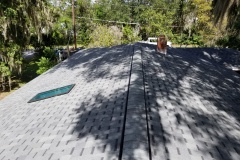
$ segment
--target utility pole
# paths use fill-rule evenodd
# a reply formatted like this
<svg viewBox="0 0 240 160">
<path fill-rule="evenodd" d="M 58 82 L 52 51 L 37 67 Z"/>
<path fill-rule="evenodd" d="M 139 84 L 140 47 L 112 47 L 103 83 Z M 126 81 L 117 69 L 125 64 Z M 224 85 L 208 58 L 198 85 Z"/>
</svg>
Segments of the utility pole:
<svg viewBox="0 0 240 160">
<path fill-rule="evenodd" d="M 74 0 L 72 0 L 72 14 L 73 28 L 74 36 L 74 40 L 75 50 L 77 48 L 76 37 L 76 31 L 75 18 L 75 13 L 74 4 Z"/>
</svg>

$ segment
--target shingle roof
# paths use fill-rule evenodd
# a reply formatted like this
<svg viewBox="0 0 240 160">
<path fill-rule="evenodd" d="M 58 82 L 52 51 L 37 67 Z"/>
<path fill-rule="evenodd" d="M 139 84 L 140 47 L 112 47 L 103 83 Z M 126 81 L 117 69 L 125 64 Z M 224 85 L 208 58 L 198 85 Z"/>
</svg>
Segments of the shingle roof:
<svg viewBox="0 0 240 160">
<path fill-rule="evenodd" d="M 240 160 L 240 75 L 225 67 L 224 62 L 231 64 L 236 63 L 234 57 L 239 56 L 239 52 L 228 49 L 204 48 L 170 48 L 165 58 L 155 52 L 155 45 L 138 43 L 131 45 L 122 45 L 109 48 L 97 48 L 82 50 L 30 82 L 4 99 L 0 101 L 0 160 L 34 160 L 39 159 L 44 160 L 48 159 L 55 160 L 59 159 L 66 160 L 106 160 L 110 159 L 143 160 L 168 160 L 207 160 L 211 159 L 222 160 L 230 159 L 235 160 Z M 70 84 L 76 84 L 70 93 L 35 102 L 27 103 L 31 98 L 38 93 Z"/>
</svg>

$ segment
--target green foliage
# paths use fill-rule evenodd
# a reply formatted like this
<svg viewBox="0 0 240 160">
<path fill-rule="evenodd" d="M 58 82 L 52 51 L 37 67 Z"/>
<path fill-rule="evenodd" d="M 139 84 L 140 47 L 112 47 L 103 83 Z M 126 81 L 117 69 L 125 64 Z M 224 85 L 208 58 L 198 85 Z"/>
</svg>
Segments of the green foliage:
<svg viewBox="0 0 240 160">
<path fill-rule="evenodd" d="M 42 46 L 44 47 L 39 48 L 36 50 L 37 54 L 36 59 L 41 59 L 39 58 L 44 57 L 50 59 L 52 61 L 56 60 L 55 50 L 52 48 L 46 46 Z"/>
<path fill-rule="evenodd" d="M 223 33 L 219 39 L 218 38 L 217 44 L 223 47 L 227 47 L 231 48 L 238 49 L 240 48 L 240 10 L 240 6 L 239 4 L 237 5 L 233 3 L 225 2 L 223 3 L 230 6 L 229 7 L 229 8 L 220 4 L 217 5 L 219 6 L 216 6 L 220 8 L 214 8 L 217 9 L 223 8 L 225 11 L 225 8 L 228 12 L 226 14 L 225 18 L 223 17 L 218 17 L 221 22 L 220 24 L 223 25 L 225 24 L 224 32 Z M 222 16 L 223 13 L 220 13 L 222 14 L 218 16 Z M 218 10 L 218 12 L 223 12 L 219 10 Z"/>
<path fill-rule="evenodd" d="M 78 44 L 82 44 L 84 46 L 88 46 L 91 40 L 90 39 L 90 35 L 92 31 L 91 26 L 86 20 L 80 20 L 79 23 L 80 21 L 80 26 L 81 26 L 78 31 L 77 34 L 77 40 Z"/>
<path fill-rule="evenodd" d="M 213 7 L 213 12 L 215 24 L 218 22 L 222 23 L 226 18 L 229 24 L 235 23 L 236 19 L 237 18 L 238 18 L 240 13 L 239 12 L 239 7 L 240 7 L 239 3 L 240 1 L 238 0 L 230 0 L 224 1 L 214 0 L 212 1 Z"/>
<path fill-rule="evenodd" d="M 187 32 L 183 32 L 182 34 L 175 34 L 171 40 L 173 43 L 174 44 L 179 44 L 181 47 L 182 45 L 189 46 L 187 45 L 196 46 L 202 46 L 204 45 L 202 36 L 201 36 L 197 34 L 195 34 L 195 33 L 190 36 L 189 36 Z"/>
<path fill-rule="evenodd" d="M 159 35 L 160 34 L 172 35 L 172 29 L 171 27 L 173 23 L 174 18 L 173 20 L 174 13 L 173 4 L 170 3 L 166 1 L 157 1 L 148 6 L 142 6 L 141 11 L 139 14 L 139 19 L 141 27 L 141 31 L 143 31 L 139 33 L 141 34 L 145 33 L 145 37 L 154 37 Z"/>
<path fill-rule="evenodd" d="M 90 21 L 86 19 L 80 19 L 76 18 L 76 22 L 77 38 L 77 43 L 81 45 L 87 47 L 90 42 L 90 34 L 92 31 L 92 25 L 91 21 Z M 92 17 L 93 11 L 91 1 L 87 0 L 77 0 L 76 2 L 75 13 L 77 17 Z M 73 35 L 71 35 L 72 37 L 73 37 Z"/>
<path fill-rule="evenodd" d="M 53 15 L 54 9 L 50 7 L 48 0 L 27 0 L 21 1 L 23 0 L 10 0 L 6 1 L 1 1 L 0 4 L 0 51 L 1 63 L 0 68 L 1 66 L 0 72 L 2 84 L 5 88 L 6 83 L 4 82 L 8 79 L 10 91 L 11 89 L 11 77 L 14 76 L 16 77 L 21 76 L 22 68 L 22 51 L 26 49 L 30 42 L 30 39 L 32 36 L 37 37 L 35 41 L 40 41 L 43 33 L 47 33 L 49 30 L 54 17 L 50 16 Z"/>
<path fill-rule="evenodd" d="M 217 45 L 224 47 L 228 46 L 228 44 L 229 38 L 227 37 L 221 37 L 223 38 L 219 38 L 216 43 L 217 43 Z"/>
<path fill-rule="evenodd" d="M 76 0 L 75 11 L 76 15 L 84 18 L 77 19 L 77 42 L 82 45 L 87 46 L 94 46 L 97 44 L 89 44 L 93 42 L 92 34 L 94 31 L 96 25 L 100 25 L 109 27 L 111 26 L 115 26 L 122 29 L 123 36 L 120 43 L 130 43 L 134 41 L 139 40 L 138 36 L 145 40 L 149 37 L 155 37 L 161 34 L 167 35 L 168 39 L 180 39 L 173 36 L 175 34 L 183 34 L 183 32 L 188 32 L 185 38 L 174 42 L 182 41 L 181 44 L 190 44 L 199 45 L 203 42 L 208 45 L 215 42 L 214 36 L 217 35 L 217 31 L 211 20 L 211 1 L 201 0 L 193 0 L 189 1 L 181 0 L 176 1 L 156 0 L 146 0 L 140 1 L 134 0 L 130 1 L 114 0 L 99 0 L 94 3 L 88 0 Z M 60 19 L 68 19 L 67 24 L 68 28 L 71 29 L 71 6 L 65 6 L 65 10 Z M 136 25 L 127 24 L 127 22 L 135 22 L 139 23 L 139 30 L 135 28 L 138 26 Z M 109 45 L 110 40 L 106 40 L 105 44 Z M 124 22 L 125 24 L 117 23 L 119 22 Z M 205 36 L 210 34 L 212 36 Z M 125 28 L 127 26 L 130 28 Z"/>
<path fill-rule="evenodd" d="M 51 18 L 52 10 L 49 9 L 49 5 L 47 0 L 37 0 L 33 1 L 29 0 L 21 1 L 23 0 L 9 0 L 7 1 L 1 1 L 0 6 L 0 15 L 1 19 L 0 28 L 3 34 L 0 35 L 1 36 L 3 36 L 5 41 L 8 42 L 12 42 L 21 46 L 22 47 L 26 46 L 28 44 L 30 35 L 34 34 L 38 35 L 38 39 L 42 38 L 41 37 L 41 34 L 43 27 L 46 32 L 49 29 L 50 23 L 52 20 Z"/>
<path fill-rule="evenodd" d="M 11 72 L 21 74 L 21 72 L 19 72 L 19 68 L 21 68 L 21 66 L 23 58 L 21 57 L 20 48 L 18 45 L 12 43 L 8 43 L 8 45 L 5 45 L 5 47 L 0 54 L 1 57 L 3 62 L 8 66 Z"/>
<path fill-rule="evenodd" d="M 26 83 L 37 77 L 38 75 L 36 72 L 38 69 L 39 68 L 35 61 L 30 61 L 32 62 L 27 62 L 23 63 L 23 68 L 24 68 L 22 72 L 21 81 L 25 83 Z"/>
<path fill-rule="evenodd" d="M 54 63 L 50 61 L 50 59 L 45 57 L 41 57 L 39 61 L 37 62 L 36 62 L 39 68 L 38 69 L 36 72 L 37 74 L 41 74 L 45 72 L 54 66 Z"/>
<path fill-rule="evenodd" d="M 226 36 L 221 38 L 217 41 L 217 45 L 221 46 L 222 47 L 230 47 L 235 49 L 239 49 L 240 47 L 240 38 L 235 36 L 233 36 L 229 35 L 231 36 Z"/>
<path fill-rule="evenodd" d="M 155 37 L 161 34 L 166 34 L 168 38 L 175 43 L 189 45 L 202 46 L 204 44 L 209 46 L 215 43 L 217 37 L 228 36 L 227 41 L 225 45 L 236 47 L 240 33 L 239 5 L 233 6 L 227 2 L 222 3 L 228 5 L 224 8 L 230 11 L 226 14 L 229 16 L 228 26 L 228 30 L 222 30 L 221 32 L 213 25 L 211 16 L 212 12 L 212 0 L 166 0 L 99 0 L 94 3 L 89 0 L 75 0 L 75 12 L 76 18 L 77 40 L 78 44 L 85 46 L 108 46 L 125 43 L 131 43 L 135 41 L 140 40 L 139 37 L 145 40 L 149 37 Z M 0 54 L 4 55 L 10 70 L 14 70 L 14 66 L 21 65 L 20 55 L 21 51 L 25 49 L 30 44 L 38 49 L 49 53 L 43 53 L 43 56 L 51 59 L 53 52 L 44 51 L 48 47 L 52 48 L 62 45 L 66 46 L 73 43 L 72 20 L 72 7 L 69 0 L 50 0 L 24 0 L 10 0 L 0 2 L 0 38 L 1 52 Z M 120 28 L 120 33 L 115 34 L 111 28 L 112 26 Z M 17 51 L 11 52 L 12 44 L 18 45 Z M 139 23 L 139 28 L 134 24 L 128 24 L 131 22 Z M 101 32 L 98 28 L 102 28 Z"/>
<path fill-rule="evenodd" d="M 51 59 L 55 56 L 54 51 L 54 50 L 49 47 L 44 47 L 44 48 L 42 52 L 42 56 L 47 58 Z"/>
<path fill-rule="evenodd" d="M 5 62 L 1 62 L 0 65 L 0 72 L 2 77 L 9 76 L 11 75 L 11 73 L 10 69 L 6 63 Z"/>
<path fill-rule="evenodd" d="M 20 53 L 20 46 L 16 45 L 18 44 L 10 43 L 5 44 L 4 48 L 1 48 L 0 51 L 0 56 L 1 60 L 0 69 L 0 76 L 3 88 L 4 91 L 6 87 L 6 83 L 5 82 L 7 78 L 8 80 L 8 84 L 10 91 L 11 89 L 11 77 L 13 76 L 17 76 L 21 75 L 22 61 L 23 60 Z"/>
<path fill-rule="evenodd" d="M 113 32 L 110 28 L 104 25 L 99 25 L 97 26 L 96 26 L 95 30 L 90 34 L 91 44 L 90 42 L 89 47 L 106 47 L 120 44 L 121 43 L 121 39 L 115 34 Z"/>
<path fill-rule="evenodd" d="M 107 9 L 104 4 L 105 3 L 102 3 L 94 5 L 95 12 L 96 18 L 102 19 L 106 19 L 107 15 Z"/>
<path fill-rule="evenodd" d="M 41 41 L 38 41 L 38 37 L 35 35 L 31 36 L 30 43 L 33 47 L 37 49 L 44 48 L 45 46 L 53 48 L 54 46 L 65 45 L 68 43 L 68 36 L 71 36 L 64 33 L 60 29 L 56 28 L 53 30 L 52 30 L 47 34 L 43 34 L 41 35 L 42 39 Z"/>
<path fill-rule="evenodd" d="M 2 88 L 3 92 L 4 91 L 6 87 L 6 83 L 4 82 L 6 82 L 6 78 L 7 78 L 9 83 L 8 82 L 10 92 L 11 90 L 11 77 L 12 73 L 8 65 L 4 62 L 0 62 L 0 76 L 1 80 L 0 81 Z"/>
<path fill-rule="evenodd" d="M 125 44 L 135 42 L 140 40 L 140 39 L 136 34 L 136 32 L 135 34 L 133 28 L 129 26 L 125 26 L 124 28 L 123 26 L 122 33 L 123 31 L 123 35 L 122 39 L 123 43 L 127 43 Z"/>
</svg>

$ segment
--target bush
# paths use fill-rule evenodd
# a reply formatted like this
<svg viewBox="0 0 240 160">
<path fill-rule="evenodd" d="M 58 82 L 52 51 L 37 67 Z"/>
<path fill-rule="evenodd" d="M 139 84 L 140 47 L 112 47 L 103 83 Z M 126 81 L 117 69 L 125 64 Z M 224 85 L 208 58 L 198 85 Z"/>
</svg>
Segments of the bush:
<svg viewBox="0 0 240 160">
<path fill-rule="evenodd" d="M 142 38 L 138 37 L 135 33 L 134 35 L 134 31 L 133 28 L 129 26 L 125 26 L 122 31 L 123 33 L 123 40 L 122 38 L 123 42 L 123 43 L 127 44 L 125 43 L 130 43 L 135 42 L 140 40 Z"/>
<path fill-rule="evenodd" d="M 231 48 L 236 49 L 240 48 L 240 39 L 236 36 L 228 36 L 218 39 L 217 44 L 219 46 L 223 47 L 227 47 Z"/>
<path fill-rule="evenodd" d="M 36 50 L 38 54 L 37 60 L 38 59 L 42 58 L 40 57 L 45 57 L 50 59 L 51 60 L 55 60 L 56 56 L 54 51 L 55 50 L 49 47 L 44 46 L 40 48 L 39 48 Z"/>
<path fill-rule="evenodd" d="M 49 47 L 44 47 L 43 52 L 43 57 L 46 57 L 51 59 L 55 56 L 54 51 L 54 50 Z"/>
<path fill-rule="evenodd" d="M 115 34 L 111 31 L 111 29 L 106 26 L 102 25 L 98 25 L 90 35 L 91 42 L 88 47 L 105 47 L 112 46 L 116 45 L 121 44 L 121 39 Z"/>
<path fill-rule="evenodd" d="M 54 65 L 54 63 L 50 61 L 50 59 L 45 57 L 41 57 L 39 61 L 40 62 L 36 62 L 39 68 L 37 68 L 39 69 L 35 72 L 40 75 L 41 74 L 45 72 L 49 69 L 53 67 Z"/>
</svg>

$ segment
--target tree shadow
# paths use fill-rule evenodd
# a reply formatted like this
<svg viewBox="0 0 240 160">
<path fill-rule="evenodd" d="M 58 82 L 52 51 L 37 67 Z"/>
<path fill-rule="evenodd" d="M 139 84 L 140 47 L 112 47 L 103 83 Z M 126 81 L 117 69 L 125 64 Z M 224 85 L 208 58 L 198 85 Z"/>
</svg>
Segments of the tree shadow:
<svg viewBox="0 0 240 160">
<path fill-rule="evenodd" d="M 72 131 L 72 134 L 76 134 L 77 138 L 82 142 L 76 146 L 78 149 L 78 154 L 79 158 L 85 158 L 89 157 L 89 159 L 94 157 L 100 159 L 118 159 L 120 151 L 120 146 L 122 135 L 122 131 L 124 119 L 124 115 L 126 102 L 126 93 L 121 91 L 121 89 L 115 91 L 107 97 L 104 96 L 104 93 L 95 93 L 98 95 L 92 95 L 91 99 L 87 99 L 83 102 L 81 104 L 79 108 L 74 111 L 78 114 L 76 125 Z M 104 90 L 101 91 L 104 92 Z"/>
<path fill-rule="evenodd" d="M 135 45 L 126 45 L 116 46 L 109 48 L 95 48 L 86 50 L 82 50 L 44 74 L 49 74 L 61 72 L 66 72 L 66 74 L 60 74 L 59 79 L 68 78 L 67 82 L 77 82 L 76 87 L 79 93 L 77 99 L 78 105 L 72 113 L 78 116 L 71 123 L 73 127 L 69 128 L 71 137 L 67 142 L 67 146 L 73 144 L 74 148 L 70 152 L 73 159 L 125 159 L 122 156 L 124 144 L 128 139 L 141 139 L 129 144 L 129 155 L 135 155 L 130 159 L 137 160 L 141 159 L 139 149 L 149 152 L 149 159 L 167 159 L 171 160 L 176 159 L 202 159 L 200 160 L 213 159 L 221 160 L 230 159 L 239 159 L 239 100 L 238 96 L 240 91 L 239 80 L 239 75 L 226 68 L 214 59 L 206 57 L 203 51 L 211 55 L 212 52 L 206 49 L 193 49 L 169 48 L 169 55 L 165 58 L 155 53 L 155 46 L 146 44 L 137 44 L 142 46 L 142 51 L 143 71 L 139 70 L 143 75 L 136 74 L 133 81 L 133 86 L 137 92 L 144 92 L 144 97 L 134 94 L 130 94 L 136 98 L 131 102 L 134 107 L 127 111 L 129 96 L 129 78 L 132 67 L 134 68 L 131 63 Z M 126 113 L 130 115 L 131 119 L 136 125 L 132 126 L 126 123 L 127 120 Z M 139 109 L 143 104 L 139 102 L 144 98 L 146 108 Z M 127 131 L 136 130 L 139 134 L 135 135 Z M 143 81 L 144 87 L 139 87 L 139 79 Z M 146 123 L 148 131 L 146 135 Z"/>
<path fill-rule="evenodd" d="M 132 56 L 131 54 L 127 54 L 129 46 L 127 45 L 118 45 L 120 46 L 116 46 L 105 48 L 94 48 L 82 50 L 74 54 L 75 55 L 68 58 L 68 59 L 62 62 L 53 68 L 48 72 L 45 74 L 51 74 L 59 70 L 69 70 L 79 72 L 79 76 L 85 75 L 83 76 L 85 80 L 89 82 L 96 80 L 94 79 L 103 78 L 109 78 L 113 73 L 115 77 L 122 76 L 128 76 L 129 73 L 121 73 L 115 72 L 114 68 L 115 69 L 119 67 L 120 64 L 124 69 L 124 66 L 129 65 L 130 65 L 130 61 L 126 61 L 125 62 L 126 58 L 130 58 Z M 123 53 L 123 49 L 126 53 Z M 78 77 L 73 77 L 76 78 L 80 78 Z"/>
<path fill-rule="evenodd" d="M 240 78 L 238 74 L 224 67 L 223 62 L 233 62 L 230 55 L 226 61 L 225 49 L 203 48 L 170 48 L 168 51 L 169 55 L 165 58 L 155 52 L 155 46 L 146 44 L 142 44 L 144 52 L 143 57 L 145 80 L 145 84 L 147 99 L 146 101 L 148 110 L 148 114 L 150 119 L 149 124 L 151 126 L 150 137 L 152 159 L 201 159 L 236 160 L 240 158 L 240 136 L 239 131 L 240 127 L 239 122 L 240 118 L 239 109 L 240 103 L 239 99 L 240 91 L 240 86 L 239 82 Z M 213 56 L 223 57 L 220 62 L 216 60 Z M 160 133 L 164 133 L 159 137 L 165 137 L 156 140 Z M 235 51 L 232 55 L 236 54 L 240 54 Z M 161 142 L 167 141 L 166 144 Z M 168 134 L 165 134 L 166 130 Z"/>
<path fill-rule="evenodd" d="M 124 143 L 132 139 L 133 134 L 129 133 L 128 127 L 132 127 L 126 124 L 127 119 L 126 115 L 129 95 L 129 79 L 132 66 L 132 61 L 135 45 L 121 45 L 108 48 L 98 48 L 83 50 L 75 54 L 71 57 L 44 74 L 49 74 L 50 77 L 53 73 L 66 72 L 66 74 L 59 74 L 59 79 L 68 78 L 67 82 L 71 81 L 77 83 L 73 89 L 80 96 L 73 100 L 77 100 L 77 107 L 73 111 L 74 117 L 77 117 L 71 123 L 69 130 L 64 136 L 69 137 L 66 143 L 66 149 L 70 146 L 74 146 L 70 152 L 72 159 L 95 159 L 99 160 L 112 159 L 122 159 L 123 149 L 123 144 L 127 149 L 129 147 L 128 154 L 138 156 L 142 150 L 138 150 L 139 148 L 148 152 L 148 145 L 144 146 L 139 146 L 143 143 L 140 140 L 133 143 Z M 146 119 L 142 118 L 142 116 L 146 115 L 145 109 L 141 116 L 136 108 L 143 104 L 133 101 L 135 109 L 128 110 L 128 115 L 129 113 L 132 121 L 138 122 L 134 129 L 135 130 L 139 131 L 138 138 L 142 139 L 146 142 L 148 138 L 146 133 L 141 133 L 142 130 L 146 129 Z M 139 79 L 143 82 L 142 77 L 136 74 L 136 81 L 132 80 L 132 87 L 144 94 L 143 88 L 139 88 L 137 84 Z M 142 157 L 137 158 L 132 157 L 133 160 L 137 160 Z M 71 75 L 70 73 L 75 73 Z"/>
</svg>

